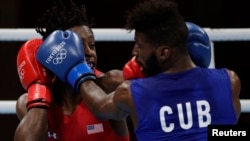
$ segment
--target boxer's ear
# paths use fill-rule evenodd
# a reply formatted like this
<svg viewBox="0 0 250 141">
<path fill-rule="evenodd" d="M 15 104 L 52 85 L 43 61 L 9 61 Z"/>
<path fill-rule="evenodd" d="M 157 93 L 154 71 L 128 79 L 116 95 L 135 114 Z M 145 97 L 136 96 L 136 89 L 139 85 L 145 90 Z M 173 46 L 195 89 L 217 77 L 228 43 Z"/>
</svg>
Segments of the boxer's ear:
<svg viewBox="0 0 250 141">
<path fill-rule="evenodd" d="M 157 53 L 158 57 L 162 59 L 160 60 L 165 60 L 169 58 L 171 52 L 171 48 L 168 46 L 160 46 L 159 48 L 158 46 Z"/>
</svg>

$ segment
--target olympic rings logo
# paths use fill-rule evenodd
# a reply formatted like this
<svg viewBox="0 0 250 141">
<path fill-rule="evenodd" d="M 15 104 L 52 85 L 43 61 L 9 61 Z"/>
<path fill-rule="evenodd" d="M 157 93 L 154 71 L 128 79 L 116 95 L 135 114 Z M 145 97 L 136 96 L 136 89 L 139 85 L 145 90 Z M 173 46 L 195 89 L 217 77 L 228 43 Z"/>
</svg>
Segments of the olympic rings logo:
<svg viewBox="0 0 250 141">
<path fill-rule="evenodd" d="M 60 51 L 53 60 L 53 64 L 61 64 L 63 61 L 67 56 L 67 50 L 65 49 L 61 49 Z"/>
</svg>

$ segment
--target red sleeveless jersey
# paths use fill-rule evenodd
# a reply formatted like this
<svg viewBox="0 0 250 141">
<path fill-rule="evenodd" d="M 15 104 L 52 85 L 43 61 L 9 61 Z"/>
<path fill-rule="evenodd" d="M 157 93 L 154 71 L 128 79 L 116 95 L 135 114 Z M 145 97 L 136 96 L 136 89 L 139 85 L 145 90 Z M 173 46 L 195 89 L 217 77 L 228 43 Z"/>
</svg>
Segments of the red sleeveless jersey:
<svg viewBox="0 0 250 141">
<path fill-rule="evenodd" d="M 61 109 L 59 106 L 54 104 L 50 107 L 48 115 L 48 141 L 129 141 L 129 136 L 120 136 L 115 133 L 111 126 L 109 121 L 108 120 L 102 121 L 97 119 L 88 108 L 85 104 L 83 100 L 76 108 L 75 110 L 70 117 L 64 115 Z M 101 73 L 100 71 L 96 70 L 94 71 L 96 75 L 100 75 Z"/>
</svg>

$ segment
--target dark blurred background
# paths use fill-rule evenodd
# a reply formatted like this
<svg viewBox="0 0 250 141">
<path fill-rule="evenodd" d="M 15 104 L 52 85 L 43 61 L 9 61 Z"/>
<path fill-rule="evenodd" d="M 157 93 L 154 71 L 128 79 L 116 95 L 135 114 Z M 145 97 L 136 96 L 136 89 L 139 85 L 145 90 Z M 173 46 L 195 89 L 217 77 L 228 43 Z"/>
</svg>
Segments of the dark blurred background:
<svg viewBox="0 0 250 141">
<path fill-rule="evenodd" d="M 250 28 L 250 14 L 249 1 L 243 0 L 232 1 L 224 0 L 191 0 L 187 1 L 181 0 L 177 0 L 179 4 L 179 8 L 186 21 L 194 22 L 202 27 L 217 28 Z M 34 0 L 32 1 L 0 0 L 0 28 L 35 28 L 37 20 L 47 8 L 51 6 L 53 0 Z M 216 67 L 226 67 L 234 70 L 239 76 L 242 82 L 241 99 L 250 99 L 250 89 L 247 87 L 250 85 L 249 74 L 250 70 L 248 65 L 244 65 L 249 63 L 248 53 L 250 42 L 246 41 L 240 41 L 236 42 L 214 42 L 215 58 L 215 63 Z M 123 28 L 125 23 L 125 11 L 131 8 L 137 3 L 144 0 L 81 0 L 76 0 L 75 3 L 86 3 L 88 17 L 93 17 L 95 22 L 94 28 Z M 16 56 L 20 46 L 24 42 L 6 42 L 0 41 L 0 62 L 1 66 L 0 73 L 0 90 L 2 91 L 0 95 L 0 100 L 16 100 L 24 91 L 19 82 L 16 69 Z M 99 70 L 106 71 L 112 69 L 121 69 L 127 60 L 131 58 L 131 50 L 133 46 L 133 42 L 97 42 L 98 66 Z M 13 140 L 14 131 L 19 122 L 15 114 L 0 114 L 0 141 L 9 141 Z M 238 124 L 250 124 L 250 118 L 249 113 L 242 113 Z M 132 135 L 132 140 L 136 140 Z"/>
</svg>

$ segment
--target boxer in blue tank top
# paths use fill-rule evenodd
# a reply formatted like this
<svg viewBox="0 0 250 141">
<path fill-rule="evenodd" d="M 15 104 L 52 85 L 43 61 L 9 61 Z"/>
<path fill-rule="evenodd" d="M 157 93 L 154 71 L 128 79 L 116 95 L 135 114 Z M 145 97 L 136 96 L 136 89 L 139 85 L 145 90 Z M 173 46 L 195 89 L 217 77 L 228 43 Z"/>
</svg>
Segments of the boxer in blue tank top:
<svg viewBox="0 0 250 141">
<path fill-rule="evenodd" d="M 108 94 L 97 85 L 92 72 L 88 71 L 88 65 L 83 63 L 86 62 L 83 51 L 77 52 L 77 54 L 68 54 L 69 61 L 59 66 L 58 69 L 51 69 L 51 71 L 59 77 L 67 69 L 71 70 L 70 76 L 66 73 L 62 75 L 70 79 L 68 83 L 75 84 L 71 86 L 79 92 L 89 108 L 99 119 L 112 119 L 119 120 L 124 119 L 130 116 L 132 120 L 135 133 L 138 141 L 207 141 L 207 131 L 209 125 L 227 125 L 236 124 L 239 118 L 241 110 L 239 95 L 240 95 L 241 86 L 240 79 L 234 71 L 226 68 L 220 68 L 216 69 L 204 67 L 209 60 L 207 54 L 202 51 L 206 51 L 209 40 L 199 27 L 191 25 L 186 23 L 178 11 L 177 4 L 169 0 L 149 0 L 141 3 L 134 9 L 128 13 L 126 27 L 129 31 L 134 30 L 134 34 L 135 44 L 132 52 L 135 62 L 129 64 L 122 70 L 126 73 L 126 78 L 134 78 L 129 80 L 127 79 L 112 92 Z M 47 40 L 56 43 L 61 42 L 60 37 L 51 35 Z M 69 52 L 83 47 L 79 44 L 70 49 L 65 47 Z M 39 56 L 46 57 L 50 54 L 45 51 L 39 51 Z M 203 65 L 196 64 L 195 62 L 201 62 L 198 56 L 205 57 Z M 83 69 L 77 69 L 79 65 L 75 65 L 75 62 L 84 62 L 79 66 L 84 66 Z M 43 50 L 47 47 L 53 50 L 52 46 L 46 46 L 46 40 L 45 44 L 39 48 Z M 47 68 L 54 68 L 53 64 L 45 64 Z M 194 53 L 196 46 L 201 50 Z M 65 65 L 71 68 L 64 68 Z M 142 72 L 142 76 L 138 71 Z M 140 74 L 140 79 L 137 74 Z"/>
<path fill-rule="evenodd" d="M 236 124 L 238 118 L 235 112 L 232 97 L 232 90 L 229 77 L 227 71 L 224 69 L 209 69 L 197 67 L 186 71 L 177 73 L 161 73 L 155 76 L 143 79 L 132 80 L 130 86 L 133 99 L 136 112 L 137 110 L 138 124 L 135 133 L 139 139 L 144 141 L 167 140 L 207 140 L 207 126 L 212 124 L 215 125 L 220 124 L 224 125 L 231 124 Z"/>
</svg>

